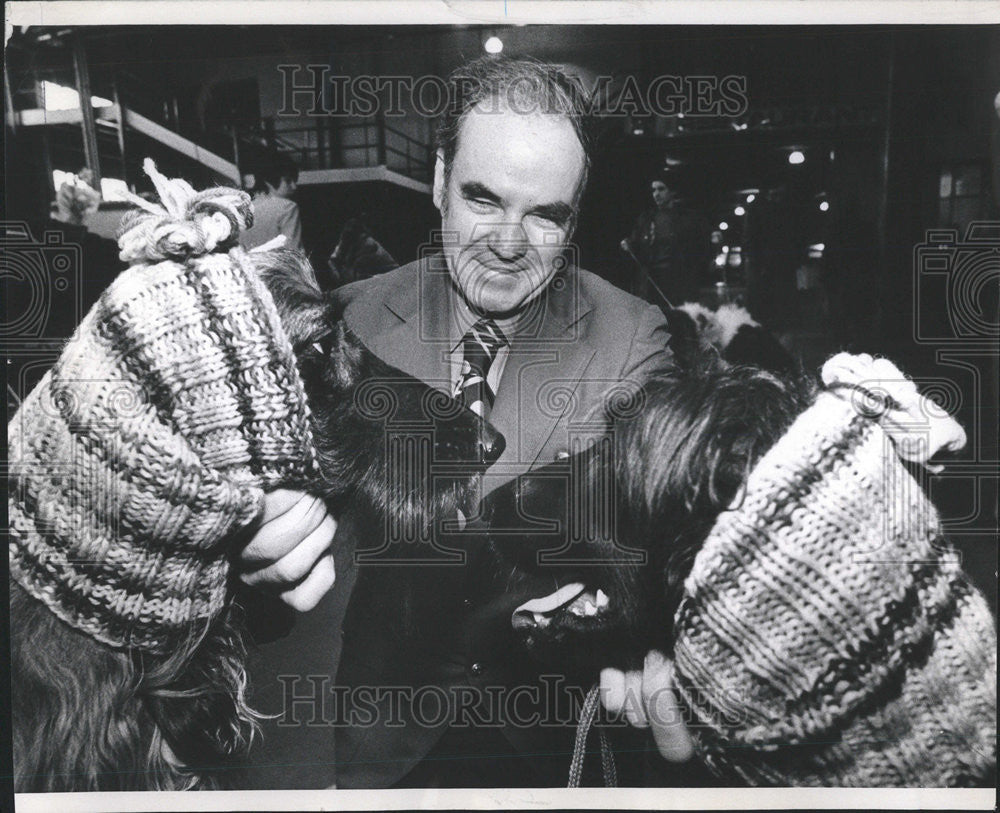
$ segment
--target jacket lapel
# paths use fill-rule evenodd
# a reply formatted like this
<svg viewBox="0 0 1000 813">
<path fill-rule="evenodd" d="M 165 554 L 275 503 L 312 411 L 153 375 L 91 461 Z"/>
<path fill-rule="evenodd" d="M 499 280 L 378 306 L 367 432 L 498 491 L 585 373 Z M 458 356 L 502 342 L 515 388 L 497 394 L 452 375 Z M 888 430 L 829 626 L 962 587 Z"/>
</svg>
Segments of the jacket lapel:
<svg viewBox="0 0 1000 813">
<path fill-rule="evenodd" d="M 402 285 L 392 291 L 383 301 L 384 314 L 389 325 L 374 336 L 370 349 L 379 357 L 409 374 L 446 393 L 451 393 L 449 359 L 450 279 L 442 256 L 439 262 L 432 262 L 433 258 L 422 260 L 412 285 Z"/>
<path fill-rule="evenodd" d="M 581 417 L 576 393 L 598 351 L 586 342 L 588 318 L 593 306 L 582 291 L 574 268 L 555 278 L 519 324 L 498 386 L 497 397 L 488 420 L 505 435 L 506 451 L 491 469 L 489 479 L 503 482 L 539 463 L 549 463 L 564 444 L 565 429 L 556 433 L 557 428 Z M 381 306 L 386 325 L 370 338 L 370 349 L 388 363 L 450 395 L 452 387 L 449 354 L 451 348 L 450 325 L 452 286 L 444 258 L 437 256 L 421 260 L 411 284 L 402 284 L 385 296 Z"/>
<path fill-rule="evenodd" d="M 575 272 L 571 270 L 555 278 L 519 327 L 498 386 L 497 397 L 489 420 L 506 436 L 506 450 L 494 468 L 497 474 L 509 478 L 547 460 L 546 447 L 559 425 L 574 418 L 575 394 L 597 351 L 582 340 L 592 305 L 583 295 Z"/>
</svg>

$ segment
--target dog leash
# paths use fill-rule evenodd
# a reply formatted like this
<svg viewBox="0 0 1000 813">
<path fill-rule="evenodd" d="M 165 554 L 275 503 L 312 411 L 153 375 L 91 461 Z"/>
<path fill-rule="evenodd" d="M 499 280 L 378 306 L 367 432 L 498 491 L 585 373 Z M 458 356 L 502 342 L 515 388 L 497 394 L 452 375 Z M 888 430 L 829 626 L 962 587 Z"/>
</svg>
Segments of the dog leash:
<svg viewBox="0 0 1000 813">
<path fill-rule="evenodd" d="M 586 745 L 590 732 L 594 726 L 600 705 L 600 688 L 596 684 L 588 693 L 581 710 L 571 762 L 567 787 L 580 787 L 586 753 Z M 617 773 L 614 755 L 604 731 L 598 727 L 597 732 L 599 737 L 604 783 L 605 787 L 618 787 Z"/>
<path fill-rule="evenodd" d="M 670 309 L 675 308 L 669 299 L 655 281 L 644 265 L 630 248 L 624 249 L 638 266 L 641 272 Z"/>
</svg>

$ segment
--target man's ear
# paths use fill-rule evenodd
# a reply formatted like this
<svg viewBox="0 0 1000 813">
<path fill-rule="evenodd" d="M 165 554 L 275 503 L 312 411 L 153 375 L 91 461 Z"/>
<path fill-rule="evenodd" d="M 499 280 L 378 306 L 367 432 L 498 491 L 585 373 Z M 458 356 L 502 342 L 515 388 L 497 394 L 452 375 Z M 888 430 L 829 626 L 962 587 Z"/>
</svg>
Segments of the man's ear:
<svg viewBox="0 0 1000 813">
<path fill-rule="evenodd" d="M 438 150 L 436 154 L 432 195 L 433 202 L 436 208 L 443 213 L 443 208 L 445 189 L 445 179 L 444 156 L 442 150 Z"/>
</svg>

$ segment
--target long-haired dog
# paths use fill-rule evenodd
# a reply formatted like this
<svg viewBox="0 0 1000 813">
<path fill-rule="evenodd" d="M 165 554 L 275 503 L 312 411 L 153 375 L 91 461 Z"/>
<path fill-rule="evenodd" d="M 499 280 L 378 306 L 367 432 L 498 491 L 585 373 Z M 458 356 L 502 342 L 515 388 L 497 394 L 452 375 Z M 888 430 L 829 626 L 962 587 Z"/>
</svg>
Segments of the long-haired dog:
<svg viewBox="0 0 1000 813">
<path fill-rule="evenodd" d="M 680 600 L 682 585 L 699 547 L 718 516 L 736 494 L 753 465 L 784 432 L 807 403 L 813 386 L 806 380 L 786 380 L 756 368 L 735 367 L 704 361 L 702 368 L 663 374 L 645 385 L 638 404 L 616 416 L 611 407 L 607 434 L 586 450 L 526 474 L 486 497 L 482 513 L 491 521 L 490 542 L 496 558 L 522 572 L 550 571 L 561 588 L 551 595 L 526 604 L 512 619 L 517 633 L 527 650 L 550 666 L 565 667 L 581 678 L 595 675 L 601 667 L 639 668 L 649 649 L 671 652 L 671 620 Z"/>
<path fill-rule="evenodd" d="M 493 559 L 513 575 L 547 572 L 558 589 L 518 606 L 510 621 L 525 650 L 544 664 L 593 683 L 604 666 L 640 671 L 647 651 L 660 650 L 672 661 L 673 682 L 701 760 L 728 783 L 849 786 L 982 785 L 995 781 L 995 622 L 983 596 L 971 585 L 942 536 L 936 512 L 904 464 L 924 464 L 937 448 L 960 449 L 966 437 L 956 423 L 920 397 L 914 385 L 887 361 L 841 354 L 826 362 L 820 382 L 718 363 L 661 374 L 646 383 L 641 399 L 624 411 L 609 409 L 607 434 L 589 448 L 497 490 L 484 500 Z"/>
<path fill-rule="evenodd" d="M 67 624 L 12 578 L 10 582 L 12 718 L 16 791 L 22 792 L 100 790 L 155 790 L 224 787 L 226 769 L 246 755 L 255 732 L 256 717 L 245 701 L 246 661 L 240 610 L 229 596 L 222 611 L 206 623 L 192 624 L 184 642 L 161 654 L 130 646 L 111 646 Z M 319 291 L 304 256 L 282 250 L 239 256 L 252 263 L 269 290 L 295 353 L 308 402 L 319 473 L 310 489 L 327 500 L 334 512 L 348 504 L 370 516 L 373 531 L 390 523 L 410 523 L 434 530 L 461 510 L 470 515 L 476 510 L 482 470 L 502 451 L 502 437 L 447 396 L 378 360 L 340 322 L 341 304 Z M 393 463 L 415 432 L 420 438 L 423 459 L 402 478 Z M 33 472 L 17 470 L 11 485 L 13 493 Z M 62 603 L 88 602 L 87 596 L 69 591 Z M 221 555 L 231 555 L 239 540 L 227 539 Z"/>
<path fill-rule="evenodd" d="M 345 303 L 336 292 L 324 293 L 315 285 L 307 259 L 297 252 L 277 250 L 262 258 L 251 256 L 271 294 L 296 353 L 311 412 L 321 476 L 314 486 L 336 515 L 348 505 L 385 525 L 386 517 L 403 526 L 430 527 L 455 518 L 459 510 L 469 516 L 475 512 L 481 473 L 504 452 L 504 436 L 448 395 L 391 366 L 367 350 L 341 319 Z M 415 440 L 423 440 L 428 457 L 424 460 L 401 457 Z M 409 471 L 418 479 L 399 477 Z"/>
</svg>

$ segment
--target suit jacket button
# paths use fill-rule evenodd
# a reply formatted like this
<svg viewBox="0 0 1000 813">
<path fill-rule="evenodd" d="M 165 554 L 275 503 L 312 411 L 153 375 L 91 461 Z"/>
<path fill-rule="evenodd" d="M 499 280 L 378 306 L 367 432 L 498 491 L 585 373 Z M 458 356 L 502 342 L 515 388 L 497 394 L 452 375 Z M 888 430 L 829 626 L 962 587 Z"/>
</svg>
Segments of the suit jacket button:
<svg viewBox="0 0 1000 813">
<path fill-rule="evenodd" d="M 479 662 L 474 662 L 470 667 L 470 671 L 473 675 L 477 676 L 482 675 L 485 670 L 485 668 L 483 664 Z"/>
<path fill-rule="evenodd" d="M 468 598 L 463 598 L 462 603 L 463 607 L 468 608 L 472 607 L 472 600 Z"/>
</svg>

